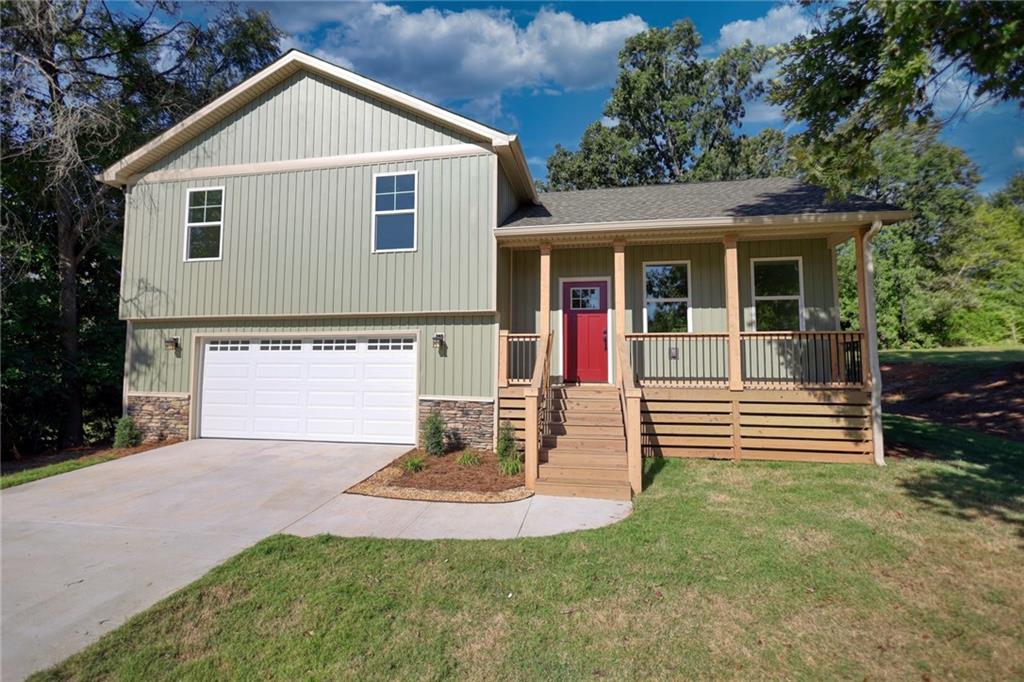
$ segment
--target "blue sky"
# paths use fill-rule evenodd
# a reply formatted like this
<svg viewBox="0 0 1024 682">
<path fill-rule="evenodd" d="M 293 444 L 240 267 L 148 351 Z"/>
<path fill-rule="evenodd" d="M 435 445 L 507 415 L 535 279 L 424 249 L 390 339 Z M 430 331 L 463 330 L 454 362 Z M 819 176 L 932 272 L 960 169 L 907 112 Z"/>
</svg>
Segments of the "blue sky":
<svg viewBox="0 0 1024 682">
<path fill-rule="evenodd" d="M 269 10 L 280 27 L 289 33 L 284 48 L 296 47 L 498 127 L 519 133 L 535 176 L 545 176 L 545 162 L 557 142 L 574 149 L 585 126 L 599 118 L 615 78 L 617 53 L 628 36 L 649 27 L 669 25 L 677 19 L 690 18 L 697 26 L 709 55 L 747 38 L 768 45 L 781 43 L 811 26 L 807 11 L 789 4 L 766 2 L 728 2 L 410 3 L 388 4 L 372 2 L 346 3 L 259 2 L 252 5 Z M 943 139 L 964 148 L 981 168 L 983 193 L 998 189 L 1013 172 L 1024 168 L 1024 119 L 1015 103 L 979 106 L 965 117 L 956 117 L 944 128 Z M 751 103 L 742 131 L 753 134 L 765 127 L 785 125 L 778 110 L 759 102 Z M 938 114 L 950 115 L 964 84 L 952 81 L 938 95 Z"/>
</svg>

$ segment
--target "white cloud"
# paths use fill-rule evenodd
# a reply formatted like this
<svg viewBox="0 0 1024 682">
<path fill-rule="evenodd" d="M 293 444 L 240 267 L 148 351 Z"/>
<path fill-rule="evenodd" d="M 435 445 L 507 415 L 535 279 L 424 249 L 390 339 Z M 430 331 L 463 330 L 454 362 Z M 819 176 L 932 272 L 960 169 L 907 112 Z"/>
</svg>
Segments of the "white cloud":
<svg viewBox="0 0 1024 682">
<path fill-rule="evenodd" d="M 811 20 L 800 6 L 790 4 L 773 7 L 766 15 L 754 20 L 737 20 L 721 27 L 716 46 L 720 49 L 736 46 L 748 40 L 756 44 L 772 46 L 787 42 L 796 36 L 808 32 L 811 26 Z"/>
<path fill-rule="evenodd" d="M 762 100 L 756 100 L 745 104 L 745 115 L 743 119 L 743 123 L 781 123 L 784 119 L 782 106 L 770 104 Z"/>
<path fill-rule="evenodd" d="M 1024 160 L 1024 140 L 1018 140 L 1014 146 L 1013 151 L 1013 157 L 1018 160 Z"/>
<path fill-rule="evenodd" d="M 433 101 L 470 102 L 465 108 L 500 115 L 501 94 L 530 87 L 551 93 L 607 86 L 617 74 L 617 55 L 627 37 L 648 28 L 644 20 L 632 14 L 616 20 L 587 23 L 566 12 L 543 8 L 524 26 L 519 26 L 508 11 L 473 8 L 457 11 L 428 8 L 418 11 L 380 3 L 315 5 L 312 18 L 290 16 L 305 13 L 281 4 L 271 9 L 281 26 L 298 33 L 298 44 L 315 45 L 314 54 Z"/>
</svg>

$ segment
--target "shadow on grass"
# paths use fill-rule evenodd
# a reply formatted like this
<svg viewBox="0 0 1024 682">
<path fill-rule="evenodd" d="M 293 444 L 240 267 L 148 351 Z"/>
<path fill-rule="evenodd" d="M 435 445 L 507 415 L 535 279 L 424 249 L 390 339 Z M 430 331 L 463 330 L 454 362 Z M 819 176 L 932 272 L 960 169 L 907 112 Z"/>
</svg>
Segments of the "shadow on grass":
<svg viewBox="0 0 1024 682">
<path fill-rule="evenodd" d="M 1016 527 L 1018 534 L 1024 537 L 1024 444 L 978 432 L 895 415 L 885 415 L 884 420 L 887 441 L 904 444 L 935 456 L 935 464 L 917 469 L 900 484 L 907 493 L 928 508 L 963 519 L 990 518 Z"/>
<path fill-rule="evenodd" d="M 643 486 L 644 490 L 650 485 L 666 465 L 666 461 L 664 457 L 656 456 L 658 457 L 644 457 Z"/>
</svg>

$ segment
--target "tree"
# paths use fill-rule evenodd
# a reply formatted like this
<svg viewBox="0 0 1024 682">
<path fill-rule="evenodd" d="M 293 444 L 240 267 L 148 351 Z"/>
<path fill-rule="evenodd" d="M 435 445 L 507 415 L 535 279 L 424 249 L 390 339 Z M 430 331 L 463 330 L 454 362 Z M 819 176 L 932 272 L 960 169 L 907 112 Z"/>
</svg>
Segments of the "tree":
<svg viewBox="0 0 1024 682">
<path fill-rule="evenodd" d="M 788 155 L 784 137 L 780 131 L 766 131 L 753 138 L 735 135 L 745 113 L 744 102 L 761 94 L 763 87 L 757 77 L 768 57 L 768 49 L 747 44 L 726 50 L 716 58 L 706 59 L 700 53 L 701 39 L 692 22 L 685 19 L 666 29 L 655 28 L 628 38 L 619 56 L 619 75 L 604 113 L 606 123 L 596 122 L 587 127 L 576 152 L 558 146 L 547 162 L 550 188 L 557 190 L 717 179 L 735 179 L 774 173 L 784 169 Z"/>
<path fill-rule="evenodd" d="M 820 26 L 777 51 L 781 71 L 770 89 L 770 100 L 783 105 L 788 120 L 806 123 L 806 132 L 799 134 L 801 167 L 811 181 L 828 186 L 840 195 L 876 174 L 878 157 L 872 152 L 873 144 L 883 133 L 933 119 L 937 92 L 959 86 L 963 88 L 961 108 L 971 99 L 1020 100 L 1024 94 L 1024 3 L 905 0 L 856 0 L 831 6 Z"/>
<path fill-rule="evenodd" d="M 977 200 L 976 187 L 980 178 L 976 166 L 961 149 L 937 140 L 938 128 L 935 124 L 920 124 L 884 134 L 873 143 L 871 153 L 876 175 L 853 188 L 856 193 L 906 208 L 915 215 L 910 221 L 886 227 L 875 239 L 876 305 L 880 342 L 887 347 L 928 346 L 943 342 L 953 299 L 941 276 L 946 262 L 973 212 Z M 846 327 L 856 328 L 858 317 L 853 249 L 849 245 L 840 250 L 838 261 L 839 269 L 841 319 Z"/>
<path fill-rule="evenodd" d="M 265 13 L 228 6 L 203 28 L 181 19 L 177 4 L 158 1 L 139 13 L 129 6 L 113 9 L 105 3 L 80 0 L 11 1 L 0 6 L 3 47 L 0 59 L 3 75 L 2 125 L 4 260 L 13 275 L 4 284 L 18 295 L 4 302 L 4 329 L 32 328 L 37 313 L 44 315 L 40 329 L 53 322 L 60 345 L 53 362 L 40 372 L 28 364 L 13 375 L 4 370 L 4 392 L 13 388 L 8 379 L 37 377 L 41 382 L 33 388 L 49 395 L 48 411 L 62 414 L 59 443 L 67 447 L 83 441 L 83 392 L 88 376 L 100 363 L 93 353 L 85 363 L 81 353 L 84 332 L 116 323 L 116 278 L 122 206 L 121 193 L 92 179 L 97 172 L 195 108 L 277 57 L 280 34 Z M 83 285 L 108 302 L 96 321 L 82 327 Z M 32 334 L 10 338 L 4 337 L 4 356 L 34 355 L 33 349 L 12 346 L 12 342 L 31 344 Z M 4 419 L 8 427 L 12 403 L 6 400 Z M 59 378 L 59 391 L 53 391 L 52 372 Z"/>
</svg>

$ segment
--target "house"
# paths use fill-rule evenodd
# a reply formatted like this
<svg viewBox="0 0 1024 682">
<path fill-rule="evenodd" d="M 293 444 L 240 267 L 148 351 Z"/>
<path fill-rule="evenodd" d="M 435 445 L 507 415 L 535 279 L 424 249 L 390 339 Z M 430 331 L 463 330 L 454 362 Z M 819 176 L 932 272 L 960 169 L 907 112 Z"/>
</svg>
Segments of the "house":
<svg viewBox="0 0 1024 682">
<path fill-rule="evenodd" d="M 642 455 L 882 463 L 882 451 L 869 240 L 881 226 L 908 217 L 901 209 L 856 197 L 835 204 L 818 188 L 778 179 L 537 194 L 518 138 L 294 50 L 102 173 L 98 180 L 124 189 L 126 200 L 120 314 L 127 322 L 124 407 L 148 437 L 285 439 L 414 444 L 422 416 L 438 409 L 466 445 L 491 448 L 499 422 L 511 422 L 524 444 L 528 485 L 541 492 L 626 497 L 641 487 Z M 840 330 L 834 249 L 850 238 L 856 243 L 862 333 Z"/>
</svg>

